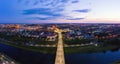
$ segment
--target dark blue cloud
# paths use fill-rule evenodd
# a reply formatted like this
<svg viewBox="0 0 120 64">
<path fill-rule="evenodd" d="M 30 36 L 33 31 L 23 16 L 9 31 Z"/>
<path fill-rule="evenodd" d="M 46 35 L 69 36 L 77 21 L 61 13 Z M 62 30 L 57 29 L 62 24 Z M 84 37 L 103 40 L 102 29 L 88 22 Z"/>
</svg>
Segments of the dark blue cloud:
<svg viewBox="0 0 120 64">
<path fill-rule="evenodd" d="M 72 0 L 18 0 L 18 3 L 23 3 L 27 4 L 25 3 L 29 4 L 32 3 L 33 5 L 40 4 L 45 5 L 43 6 L 48 5 L 55 5 L 55 6 L 59 4 L 59 3 L 63 3 L 63 4 L 68 2 Z"/>
<path fill-rule="evenodd" d="M 71 19 L 66 19 L 69 20 L 82 20 L 86 18 L 69 18 Z"/>
<path fill-rule="evenodd" d="M 35 5 L 39 4 L 39 2 L 37 1 L 32 4 Z"/>
<path fill-rule="evenodd" d="M 29 19 L 33 19 L 44 20 L 51 20 L 56 18 L 50 17 L 43 18 L 39 17 L 33 17 L 31 18 L 27 18 Z"/>
<path fill-rule="evenodd" d="M 1 0 L 0 3 L 0 20 L 2 20 L 7 19 L 5 20 L 10 20 L 10 19 L 15 21 L 16 20 L 27 20 L 31 19 L 29 20 L 33 19 L 46 20 L 62 19 L 75 20 L 80 20 L 83 18 L 80 18 L 84 16 L 80 15 L 82 16 L 79 18 L 74 18 L 79 16 L 76 16 L 80 13 L 75 14 L 77 13 L 73 13 L 75 12 L 79 12 L 82 13 L 86 11 L 84 10 L 78 10 L 81 8 L 77 7 L 73 8 L 77 3 L 77 6 L 79 6 L 80 2 L 79 1 L 81 0 Z M 85 8 L 83 9 L 88 9 L 86 8 Z M 74 12 L 73 11 L 71 10 L 74 10 Z M 66 16 L 71 16 L 69 17 Z"/>
<path fill-rule="evenodd" d="M 58 16 L 56 17 L 61 16 L 63 16 L 61 14 L 53 11 L 49 8 L 36 8 L 32 9 L 24 10 L 23 15 L 31 15 L 36 14 L 41 15 L 54 16 Z M 61 11 L 63 10 L 58 10 L 58 12 Z"/>
<path fill-rule="evenodd" d="M 83 9 L 81 10 L 73 10 L 74 12 L 78 12 L 87 13 L 91 10 L 89 9 Z"/>
<path fill-rule="evenodd" d="M 80 1 L 78 0 L 18 0 L 23 3 L 30 4 L 32 6 L 38 6 L 38 8 L 34 8 L 34 7 L 30 9 L 23 10 L 22 16 L 23 15 L 37 15 L 37 17 L 34 17 L 34 19 L 45 20 L 49 19 L 62 18 L 64 17 L 64 19 L 69 19 L 65 16 L 67 16 L 66 13 L 67 15 L 66 11 L 63 10 L 67 10 L 65 8 L 67 4 L 72 3 L 70 4 L 74 3 L 78 3 Z M 89 12 L 89 9 L 76 10 L 78 9 L 76 8 L 72 11 L 75 12 L 85 13 Z M 81 20 L 83 18 L 75 18 L 70 20 L 79 20 L 77 19 Z M 65 12 L 64 14 L 62 13 Z M 45 18 L 43 17 L 46 16 Z"/>
<path fill-rule="evenodd" d="M 60 0 L 60 2 L 66 3 L 70 0 Z"/>
<path fill-rule="evenodd" d="M 78 3 L 79 1 L 78 0 L 74 0 L 74 1 L 71 2 L 73 3 Z"/>
</svg>

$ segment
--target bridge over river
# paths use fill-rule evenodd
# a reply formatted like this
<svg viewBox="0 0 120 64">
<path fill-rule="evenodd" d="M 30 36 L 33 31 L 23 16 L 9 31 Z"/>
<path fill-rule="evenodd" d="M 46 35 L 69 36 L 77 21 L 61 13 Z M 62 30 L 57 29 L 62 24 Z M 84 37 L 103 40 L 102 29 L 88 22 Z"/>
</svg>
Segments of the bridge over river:
<svg viewBox="0 0 120 64">
<path fill-rule="evenodd" d="M 65 60 L 64 53 L 63 44 L 62 33 L 63 31 L 57 28 L 56 27 L 55 32 L 58 33 L 58 40 L 57 49 L 56 53 L 55 64 L 65 64 Z"/>
</svg>

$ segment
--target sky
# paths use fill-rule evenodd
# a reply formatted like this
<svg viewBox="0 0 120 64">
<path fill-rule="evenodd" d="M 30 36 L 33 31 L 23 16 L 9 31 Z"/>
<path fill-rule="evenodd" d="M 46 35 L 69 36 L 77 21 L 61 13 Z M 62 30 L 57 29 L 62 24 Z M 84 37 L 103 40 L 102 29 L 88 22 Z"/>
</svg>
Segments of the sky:
<svg viewBox="0 0 120 64">
<path fill-rule="evenodd" d="M 120 4 L 120 0 L 0 0 L 0 23 L 120 23 Z"/>
</svg>

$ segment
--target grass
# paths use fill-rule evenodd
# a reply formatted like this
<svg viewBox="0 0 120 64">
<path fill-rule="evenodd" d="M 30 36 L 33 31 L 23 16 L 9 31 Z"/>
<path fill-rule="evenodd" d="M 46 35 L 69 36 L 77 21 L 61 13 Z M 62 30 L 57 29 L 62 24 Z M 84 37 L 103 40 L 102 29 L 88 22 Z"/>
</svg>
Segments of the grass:
<svg viewBox="0 0 120 64">
<path fill-rule="evenodd" d="M 85 46 L 75 47 L 67 47 L 63 49 L 65 49 L 65 53 L 87 53 L 100 52 L 105 52 L 105 51 L 114 49 L 118 48 L 118 46 L 114 46 L 110 45 L 106 46 L 99 46 L 101 45 L 96 46 L 92 45 L 87 45 L 89 46 Z"/>
<path fill-rule="evenodd" d="M 111 64 L 120 64 L 120 60 L 117 61 Z"/>
<path fill-rule="evenodd" d="M 102 44 L 97 45 L 99 46 L 91 45 L 84 46 L 76 47 L 64 47 L 64 50 L 66 54 L 73 53 L 87 53 L 100 52 L 104 52 L 108 50 L 113 50 L 118 48 L 118 46 L 112 45 L 107 45 L 103 46 Z M 57 48 L 55 47 L 41 47 L 29 46 L 25 46 L 11 43 L 4 42 L 3 44 L 9 45 L 15 47 L 27 50 L 32 51 L 44 53 L 48 54 L 46 53 L 51 53 L 51 54 L 55 53 Z"/>
<path fill-rule="evenodd" d="M 3 42 L 5 43 L 1 43 L 3 44 L 11 46 L 22 49 L 31 51 L 44 53 L 47 54 L 49 53 L 52 54 L 56 52 L 56 47 L 41 47 L 29 46 L 18 45 L 18 44 L 9 43 Z"/>
</svg>

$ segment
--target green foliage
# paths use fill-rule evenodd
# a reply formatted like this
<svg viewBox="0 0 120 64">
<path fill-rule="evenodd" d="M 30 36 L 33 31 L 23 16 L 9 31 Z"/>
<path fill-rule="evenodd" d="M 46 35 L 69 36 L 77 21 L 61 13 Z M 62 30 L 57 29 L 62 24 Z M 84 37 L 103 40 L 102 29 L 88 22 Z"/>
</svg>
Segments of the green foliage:
<svg viewBox="0 0 120 64">
<path fill-rule="evenodd" d="M 77 39 L 65 40 L 64 38 L 64 43 L 69 45 L 72 44 L 84 44 L 89 43 L 94 40 L 90 39 L 81 39 L 75 38 Z"/>
</svg>

